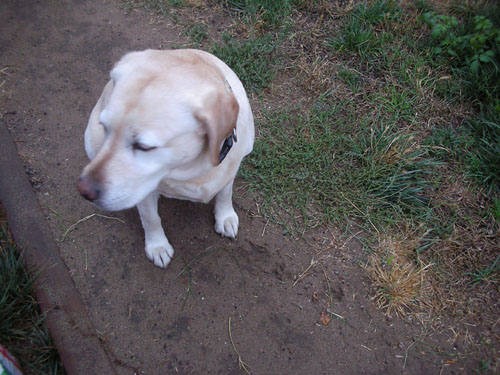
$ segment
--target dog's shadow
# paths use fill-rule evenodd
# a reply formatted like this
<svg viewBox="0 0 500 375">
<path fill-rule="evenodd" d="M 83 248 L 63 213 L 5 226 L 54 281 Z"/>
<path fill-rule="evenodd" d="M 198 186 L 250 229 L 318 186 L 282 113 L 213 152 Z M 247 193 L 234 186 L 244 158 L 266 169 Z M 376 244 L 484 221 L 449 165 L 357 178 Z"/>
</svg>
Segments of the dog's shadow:
<svg viewBox="0 0 500 375">
<path fill-rule="evenodd" d="M 193 254 L 196 254 L 202 242 L 210 242 L 221 238 L 214 230 L 214 223 L 215 221 L 213 213 L 214 206 L 212 201 L 207 204 L 191 202 L 186 200 L 182 200 L 160 197 L 158 204 L 158 212 L 161 218 L 163 228 L 169 241 L 177 252 L 182 246 L 184 255 L 186 251 L 193 247 Z M 137 239 L 137 245 L 144 247 L 144 232 L 137 209 L 135 207 L 122 212 L 122 219 L 126 222 L 129 229 Z"/>
</svg>

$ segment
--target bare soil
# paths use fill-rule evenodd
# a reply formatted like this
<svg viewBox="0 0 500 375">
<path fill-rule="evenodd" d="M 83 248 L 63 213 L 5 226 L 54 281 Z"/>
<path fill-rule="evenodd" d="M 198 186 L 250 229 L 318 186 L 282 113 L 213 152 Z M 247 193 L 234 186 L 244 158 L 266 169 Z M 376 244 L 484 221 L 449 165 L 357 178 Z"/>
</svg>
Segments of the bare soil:
<svg viewBox="0 0 500 375">
<path fill-rule="evenodd" d="M 160 212 L 167 235 L 176 251 L 175 258 L 167 270 L 159 269 L 147 260 L 143 248 L 143 233 L 136 209 L 110 214 L 98 212 L 78 195 L 75 186 L 81 170 L 87 162 L 83 146 L 83 134 L 89 114 L 103 87 L 114 62 L 128 51 L 176 46 L 185 42 L 180 27 L 168 21 L 157 23 L 145 12 L 137 11 L 126 15 L 118 1 L 65 1 L 5 0 L 0 3 L 0 68 L 5 68 L 0 75 L 0 110 L 11 131 L 55 238 L 60 240 L 60 252 L 87 307 L 99 336 L 122 374 L 240 374 L 239 355 L 252 374 L 452 374 L 469 373 L 478 366 L 475 360 L 454 360 L 461 347 L 418 322 L 385 316 L 371 301 L 369 281 L 360 265 L 367 259 L 357 238 L 339 236 L 335 228 L 317 230 L 306 239 L 297 239 L 283 233 L 283 229 L 260 217 L 257 206 L 242 180 L 237 181 L 234 202 L 240 217 L 240 232 L 236 241 L 219 237 L 213 230 L 212 206 L 164 199 L 160 203 Z M 66 231 L 73 224 L 93 213 L 114 217 L 93 216 Z M 213 15 L 218 25 L 226 22 L 223 13 Z M 320 320 L 331 307 L 331 321 Z"/>
</svg>

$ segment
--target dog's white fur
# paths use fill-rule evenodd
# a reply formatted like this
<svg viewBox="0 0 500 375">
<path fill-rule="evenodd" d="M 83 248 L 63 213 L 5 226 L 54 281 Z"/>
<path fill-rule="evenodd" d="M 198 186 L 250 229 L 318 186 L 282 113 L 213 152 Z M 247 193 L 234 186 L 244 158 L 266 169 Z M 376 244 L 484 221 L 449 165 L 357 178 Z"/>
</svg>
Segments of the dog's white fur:
<svg viewBox="0 0 500 375">
<path fill-rule="evenodd" d="M 92 202 L 102 209 L 114 211 L 137 206 L 145 234 L 145 246 L 147 257 L 157 266 L 165 268 L 172 258 L 174 251 L 163 230 L 157 210 L 157 202 L 160 194 L 168 197 L 207 203 L 215 196 L 215 231 L 224 236 L 236 238 L 239 221 L 232 204 L 232 188 L 234 179 L 242 159 L 252 150 L 254 138 L 254 122 L 249 102 L 242 84 L 234 72 L 223 62 L 211 54 L 197 50 L 148 50 L 126 54 L 112 69 L 111 76 L 91 114 L 85 134 L 85 150 L 91 162 L 84 168 L 81 179 L 99 188 L 99 196 Z M 219 165 L 218 156 L 222 143 L 231 133 L 236 126 L 237 140 L 223 161 Z"/>
</svg>

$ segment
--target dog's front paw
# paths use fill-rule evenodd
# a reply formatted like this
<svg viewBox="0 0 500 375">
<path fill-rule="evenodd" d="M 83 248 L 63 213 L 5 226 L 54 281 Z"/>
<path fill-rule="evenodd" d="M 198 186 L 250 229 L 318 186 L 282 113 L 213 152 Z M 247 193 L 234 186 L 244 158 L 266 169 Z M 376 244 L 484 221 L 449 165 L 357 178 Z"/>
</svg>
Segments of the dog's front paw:
<svg viewBox="0 0 500 375">
<path fill-rule="evenodd" d="M 224 212 L 215 212 L 215 231 L 223 236 L 231 238 L 235 238 L 238 232 L 239 219 L 236 213 L 233 208 Z"/>
<path fill-rule="evenodd" d="M 160 243 L 146 243 L 146 254 L 147 258 L 153 262 L 157 266 L 161 268 L 166 268 L 169 263 L 173 257 L 174 250 L 168 241 Z"/>
</svg>

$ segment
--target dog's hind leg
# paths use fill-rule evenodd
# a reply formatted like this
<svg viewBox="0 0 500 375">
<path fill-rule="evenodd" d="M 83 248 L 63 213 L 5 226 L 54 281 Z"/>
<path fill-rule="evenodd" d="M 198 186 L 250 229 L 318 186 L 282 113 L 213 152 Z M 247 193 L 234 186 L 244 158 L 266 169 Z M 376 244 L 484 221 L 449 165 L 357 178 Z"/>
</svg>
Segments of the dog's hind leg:
<svg viewBox="0 0 500 375">
<path fill-rule="evenodd" d="M 232 204 L 232 194 L 233 180 L 228 184 L 216 195 L 214 212 L 215 218 L 215 231 L 220 234 L 227 237 L 234 238 L 236 237 L 238 230 L 239 220 Z"/>
<path fill-rule="evenodd" d="M 157 266 L 165 269 L 173 257 L 174 251 L 165 234 L 161 224 L 161 219 L 158 213 L 158 203 L 159 193 L 152 193 L 137 205 L 145 235 L 145 249 L 147 257 Z"/>
</svg>

